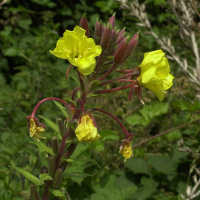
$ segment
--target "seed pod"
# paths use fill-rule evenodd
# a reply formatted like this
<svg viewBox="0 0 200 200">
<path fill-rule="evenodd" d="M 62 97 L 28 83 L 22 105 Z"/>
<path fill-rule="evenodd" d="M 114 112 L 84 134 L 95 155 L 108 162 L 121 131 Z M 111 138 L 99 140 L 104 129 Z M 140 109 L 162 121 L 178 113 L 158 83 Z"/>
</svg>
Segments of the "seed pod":
<svg viewBox="0 0 200 200">
<path fill-rule="evenodd" d="M 63 159 L 67 159 L 71 156 L 75 149 L 77 145 L 78 144 L 70 144 L 70 145 L 65 152 L 62 157 L 61 160 Z"/>
<path fill-rule="evenodd" d="M 53 137 L 52 140 L 52 145 L 53 153 L 57 156 L 59 151 L 58 142 L 57 138 L 55 137 Z"/>
<path fill-rule="evenodd" d="M 49 174 L 52 178 L 53 177 L 55 169 L 55 157 L 54 156 L 50 156 L 49 161 Z"/>
<path fill-rule="evenodd" d="M 30 200 L 41 200 L 41 197 L 40 197 L 37 189 L 35 185 L 31 185 L 30 192 Z"/>
<path fill-rule="evenodd" d="M 48 168 L 45 166 L 44 165 L 41 169 L 41 170 L 40 174 L 44 174 L 48 173 Z"/>
<path fill-rule="evenodd" d="M 65 135 L 66 130 L 63 122 L 61 118 L 59 118 L 58 120 L 57 118 L 57 122 L 59 130 L 59 131 L 62 137 Z"/>
<path fill-rule="evenodd" d="M 62 172 L 63 172 L 62 169 L 58 168 L 55 173 L 54 178 L 53 176 L 52 188 L 55 189 L 59 186 L 61 180 Z"/>
</svg>

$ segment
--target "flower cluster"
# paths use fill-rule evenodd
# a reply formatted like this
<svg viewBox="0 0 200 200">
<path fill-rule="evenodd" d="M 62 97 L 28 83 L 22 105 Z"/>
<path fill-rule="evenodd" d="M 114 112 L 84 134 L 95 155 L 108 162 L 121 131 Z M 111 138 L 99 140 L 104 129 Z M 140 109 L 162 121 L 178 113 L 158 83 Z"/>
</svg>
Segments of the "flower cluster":
<svg viewBox="0 0 200 200">
<path fill-rule="evenodd" d="M 137 45 L 139 40 L 139 31 L 129 40 L 129 36 L 126 36 L 125 29 L 120 30 L 115 27 L 115 17 L 114 15 L 109 19 L 107 24 L 103 24 L 101 21 L 97 20 L 95 27 L 94 39 L 89 38 L 89 27 L 86 19 L 84 15 L 80 21 L 80 26 L 76 26 L 72 31 L 66 30 L 63 35 L 63 37 L 58 40 L 55 50 L 49 52 L 58 58 L 67 59 L 71 66 L 67 69 L 66 77 L 73 66 L 77 67 L 77 74 L 81 86 L 74 89 L 69 105 L 63 100 L 52 97 L 41 101 L 34 110 L 29 120 L 30 125 L 29 129 L 31 138 L 42 138 L 40 133 L 44 132 L 44 128 L 40 127 L 35 117 L 34 119 L 36 111 L 40 104 L 48 100 L 57 100 L 64 104 L 69 117 L 64 121 L 67 121 L 67 128 L 59 122 L 58 126 L 61 133 L 62 139 L 60 146 L 58 155 L 56 159 L 56 163 L 57 167 L 61 167 L 68 165 L 60 162 L 62 157 L 68 155 L 67 157 L 72 154 L 76 147 L 76 145 L 72 145 L 71 150 L 65 150 L 65 141 L 76 138 L 80 141 L 91 142 L 100 138 L 94 119 L 91 113 L 84 107 L 88 97 L 97 96 L 101 94 L 110 93 L 130 88 L 129 99 L 131 101 L 134 92 L 137 97 L 143 102 L 142 95 L 142 86 L 154 92 L 160 101 L 163 100 L 165 90 L 169 89 L 173 84 L 173 77 L 170 73 L 170 67 L 164 52 L 162 50 L 158 50 L 147 53 L 145 53 L 144 58 L 140 65 L 135 67 L 131 67 L 127 70 L 117 70 L 133 52 Z M 112 114 L 104 110 L 97 108 L 90 108 L 94 111 L 102 112 L 113 118 L 121 127 L 125 135 L 119 153 L 123 155 L 125 161 L 133 156 L 132 145 L 133 134 L 128 132 L 121 122 Z M 117 78 L 105 80 L 114 70 L 118 76 Z M 124 84 L 114 88 L 110 87 L 102 88 L 106 85 L 114 83 L 119 84 Z M 80 93 L 79 97 L 75 97 L 78 90 Z M 85 75 L 90 75 L 86 79 Z"/>
</svg>

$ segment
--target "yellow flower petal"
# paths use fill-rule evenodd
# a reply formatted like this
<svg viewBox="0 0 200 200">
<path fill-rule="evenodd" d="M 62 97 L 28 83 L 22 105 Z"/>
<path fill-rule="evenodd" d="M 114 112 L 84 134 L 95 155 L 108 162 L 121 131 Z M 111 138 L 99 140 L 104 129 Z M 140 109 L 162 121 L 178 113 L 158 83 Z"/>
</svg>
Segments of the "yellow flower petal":
<svg viewBox="0 0 200 200">
<path fill-rule="evenodd" d="M 140 85 L 145 87 L 149 89 L 154 92 L 160 101 L 162 101 L 164 97 L 164 90 L 166 90 L 170 88 L 173 84 L 173 81 L 172 83 L 174 77 L 170 74 L 170 67 L 168 61 L 169 60 L 165 57 L 165 53 L 161 50 L 156 50 L 158 51 L 148 52 L 150 53 L 145 53 L 144 58 L 140 66 L 141 70 L 140 76 L 137 79 Z"/>
<path fill-rule="evenodd" d="M 164 90 L 166 90 L 170 88 L 173 84 L 173 82 L 174 76 L 170 74 L 169 73 L 166 79 L 163 84 L 164 88 Z"/>
<path fill-rule="evenodd" d="M 85 115 L 81 117 L 81 122 L 80 122 L 75 130 L 75 133 L 79 141 L 86 141 L 91 142 L 91 141 L 99 139 L 101 137 L 98 133 L 97 129 L 94 125 L 92 120 L 89 115 Z"/>
<path fill-rule="evenodd" d="M 95 44 L 94 40 L 92 38 L 88 38 L 85 34 L 86 30 L 83 29 L 78 26 L 76 26 L 73 31 L 70 31 L 66 30 L 63 35 L 63 37 L 58 40 L 56 47 L 53 52 L 50 49 L 50 53 L 58 57 L 63 59 L 67 59 L 70 63 L 78 68 L 79 72 L 83 74 L 83 75 L 87 75 L 93 72 L 96 62 L 95 57 L 99 56 L 100 55 L 102 50 L 100 45 L 95 45 Z"/>
</svg>

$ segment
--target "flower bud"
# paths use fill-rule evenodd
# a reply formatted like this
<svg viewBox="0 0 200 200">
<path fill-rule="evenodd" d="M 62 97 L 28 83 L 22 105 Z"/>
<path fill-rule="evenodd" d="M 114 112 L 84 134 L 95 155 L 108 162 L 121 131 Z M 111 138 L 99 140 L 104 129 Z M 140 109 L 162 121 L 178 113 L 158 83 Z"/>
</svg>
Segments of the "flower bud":
<svg viewBox="0 0 200 200">
<path fill-rule="evenodd" d="M 102 36 L 103 28 L 102 21 L 99 22 L 97 19 L 95 26 L 95 43 L 98 44 L 99 44 Z"/>
<path fill-rule="evenodd" d="M 44 174 L 48 173 L 48 170 L 46 166 L 43 166 L 41 169 L 40 174 Z"/>
<path fill-rule="evenodd" d="M 55 157 L 54 156 L 50 156 L 49 161 L 49 174 L 52 178 L 53 177 L 55 169 Z"/>
<path fill-rule="evenodd" d="M 59 186 L 60 183 L 63 170 L 59 168 L 58 168 L 56 172 L 55 173 L 52 184 L 52 188 L 55 189 Z"/>
<path fill-rule="evenodd" d="M 128 46 L 127 57 L 130 56 L 136 47 L 138 43 L 139 37 L 139 32 L 137 32 L 132 38 L 129 43 Z"/>
<path fill-rule="evenodd" d="M 128 50 L 128 45 L 129 44 L 125 43 L 121 45 L 115 54 L 115 55 L 113 60 L 115 64 L 119 66 L 120 65 L 121 65 L 125 58 Z"/>
<path fill-rule="evenodd" d="M 53 153 L 57 156 L 59 151 L 58 142 L 57 138 L 55 137 L 53 137 L 52 140 L 52 145 Z"/>
<path fill-rule="evenodd" d="M 86 35 L 89 39 L 89 28 L 88 23 L 85 17 L 85 14 L 84 14 L 81 19 L 79 23 L 79 26 L 84 29 L 86 30 L 85 36 Z"/>
<path fill-rule="evenodd" d="M 57 122 L 59 130 L 59 131 L 62 137 L 65 135 L 66 130 L 63 122 L 61 118 L 59 118 L 58 120 L 57 118 Z"/>
<path fill-rule="evenodd" d="M 124 34 L 125 36 L 125 28 L 121 30 L 118 35 L 118 40 L 117 38 L 116 44 L 118 44 L 125 38 Z"/>
<path fill-rule="evenodd" d="M 108 23 L 110 23 L 111 24 L 113 29 L 114 29 L 115 25 L 115 12 L 112 16 L 111 18 L 110 16 L 110 20 L 109 18 Z"/>
<path fill-rule="evenodd" d="M 37 189 L 35 185 L 31 185 L 30 192 L 30 200 L 41 200 L 41 197 L 40 197 Z"/>
<path fill-rule="evenodd" d="M 101 46 L 103 50 L 106 50 L 108 47 L 109 46 L 112 34 L 112 31 L 111 26 L 109 23 L 104 29 L 101 40 L 100 46 Z"/>
</svg>

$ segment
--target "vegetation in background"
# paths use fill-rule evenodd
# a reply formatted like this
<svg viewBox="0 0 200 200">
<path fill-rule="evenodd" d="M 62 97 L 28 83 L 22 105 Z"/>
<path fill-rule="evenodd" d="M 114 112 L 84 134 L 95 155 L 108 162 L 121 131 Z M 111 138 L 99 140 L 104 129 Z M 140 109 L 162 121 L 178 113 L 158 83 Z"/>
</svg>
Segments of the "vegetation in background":
<svg viewBox="0 0 200 200">
<path fill-rule="evenodd" d="M 102 139 L 87 145 L 80 144 L 73 155 L 71 161 L 63 178 L 64 182 L 60 190 L 67 190 L 72 200 L 99 200 L 108 199 L 112 200 L 181 199 L 181 194 L 186 194 L 187 185 L 195 185 L 192 178 L 196 173 L 195 168 L 199 168 L 199 115 L 200 105 L 194 86 L 182 72 L 175 62 L 170 62 L 171 72 L 175 77 L 173 87 L 166 96 L 164 102 L 158 102 L 153 92 L 143 89 L 144 107 L 135 97 L 134 104 L 128 102 L 128 91 L 123 91 L 116 93 L 114 98 L 110 99 L 106 97 L 94 98 L 89 101 L 90 107 L 98 106 L 114 114 L 127 125 L 129 132 L 133 132 L 135 145 L 146 139 L 169 130 L 167 134 L 140 145 L 133 149 L 135 157 L 131 159 L 124 164 L 123 159 L 118 153 L 120 144 L 122 139 L 121 132 L 114 121 L 97 118 L 97 125 Z M 117 26 L 121 29 L 124 25 L 131 36 L 140 29 L 140 40 L 133 58 L 129 58 L 124 64 L 123 69 L 139 66 L 145 52 L 160 48 L 152 36 L 145 33 L 145 28 L 136 26 L 137 20 L 129 16 L 127 11 L 119 9 L 120 3 L 112 0 L 104 1 L 75 1 L 35 0 L 8 1 L 0 7 L 0 61 L 0 123 L 0 198 L 7 200 L 24 200 L 29 199 L 30 189 L 28 180 L 10 166 L 19 166 L 35 175 L 39 175 L 41 166 L 48 166 L 47 160 L 42 159 L 45 155 L 44 151 L 39 151 L 35 145 L 28 142 L 30 140 L 27 128 L 27 117 L 39 100 L 52 96 L 63 98 L 71 95 L 71 88 L 77 87 L 75 69 L 71 71 L 68 79 L 64 76 L 69 64 L 65 60 L 57 59 L 50 54 L 49 50 L 54 48 L 57 40 L 61 37 L 65 29 L 71 30 L 78 24 L 81 17 L 85 12 L 91 29 L 94 25 L 97 17 L 105 21 L 116 11 Z M 178 43 L 178 27 L 175 21 L 175 16 L 167 11 L 170 6 L 164 1 L 149 1 L 144 1 L 153 29 L 159 36 L 167 35 L 173 38 L 178 47 L 178 54 L 181 55 L 188 51 L 182 43 Z M 56 119 L 66 117 L 53 102 L 45 102 L 38 111 L 38 115 L 45 116 L 56 123 Z M 46 132 L 44 136 L 50 139 L 57 134 L 46 121 Z"/>
</svg>

